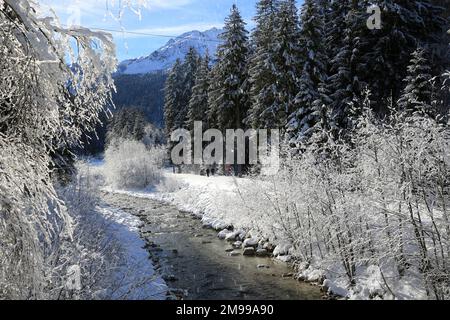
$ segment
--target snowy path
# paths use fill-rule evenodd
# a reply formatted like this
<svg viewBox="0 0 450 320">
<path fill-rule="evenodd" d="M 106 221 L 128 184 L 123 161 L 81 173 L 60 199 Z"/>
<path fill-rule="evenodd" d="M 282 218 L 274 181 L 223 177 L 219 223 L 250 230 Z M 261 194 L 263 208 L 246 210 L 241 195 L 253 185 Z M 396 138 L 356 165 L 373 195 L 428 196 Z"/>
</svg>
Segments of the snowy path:
<svg viewBox="0 0 450 320">
<path fill-rule="evenodd" d="M 145 239 L 154 265 L 177 297 L 187 299 L 319 299 L 323 296 L 318 288 L 305 283 L 299 282 L 288 276 L 292 272 L 286 264 L 267 258 L 250 258 L 240 255 L 231 257 L 226 251 L 229 247 L 226 242 L 218 240 L 216 231 L 202 228 L 202 223 L 186 213 L 182 213 L 174 207 L 148 198 L 134 197 L 130 195 L 104 192 L 102 196 L 104 202 L 110 206 L 139 217 L 144 223 L 140 230 L 141 236 Z"/>
</svg>

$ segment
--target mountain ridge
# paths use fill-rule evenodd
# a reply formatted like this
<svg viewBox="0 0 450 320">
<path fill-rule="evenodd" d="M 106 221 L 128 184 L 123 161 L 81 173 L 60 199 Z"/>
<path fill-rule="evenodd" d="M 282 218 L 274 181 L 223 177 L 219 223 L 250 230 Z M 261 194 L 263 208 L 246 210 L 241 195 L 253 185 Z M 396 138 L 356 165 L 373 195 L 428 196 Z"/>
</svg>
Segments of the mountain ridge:
<svg viewBox="0 0 450 320">
<path fill-rule="evenodd" d="M 205 55 L 207 50 L 214 60 L 218 47 L 222 42 L 218 36 L 224 31 L 221 29 L 213 28 L 202 32 L 197 30 L 190 31 L 171 39 L 163 46 L 149 55 L 134 59 L 126 60 L 120 63 L 118 69 L 118 74 L 127 75 L 133 75 L 155 73 L 168 70 L 173 66 L 177 59 L 183 60 L 191 47 L 194 47 L 201 56 Z"/>
</svg>

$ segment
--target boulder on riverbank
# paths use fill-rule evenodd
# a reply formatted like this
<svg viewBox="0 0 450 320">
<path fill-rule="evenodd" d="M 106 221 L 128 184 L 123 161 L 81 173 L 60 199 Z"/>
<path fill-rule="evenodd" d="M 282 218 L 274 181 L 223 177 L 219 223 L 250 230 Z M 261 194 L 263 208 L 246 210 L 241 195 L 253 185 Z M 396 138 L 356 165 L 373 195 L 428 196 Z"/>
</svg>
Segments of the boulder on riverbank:
<svg viewBox="0 0 450 320">
<path fill-rule="evenodd" d="M 233 243 L 233 247 L 236 249 L 241 249 L 243 244 L 241 241 L 237 241 Z"/>
<path fill-rule="evenodd" d="M 284 242 L 275 247 L 273 254 L 275 257 L 280 256 L 287 256 L 289 255 L 292 248 L 292 244 L 288 242 Z"/>
<path fill-rule="evenodd" d="M 244 235 L 245 237 L 245 232 L 242 230 L 238 230 L 228 233 L 226 237 L 225 236 L 225 240 L 232 242 L 243 239 Z"/>
<path fill-rule="evenodd" d="M 233 233 L 230 230 L 226 229 L 223 230 L 218 233 L 218 238 L 221 240 L 225 240 L 227 236 L 231 233 Z"/>
<path fill-rule="evenodd" d="M 256 252 L 256 256 L 261 257 L 267 257 L 269 256 L 269 252 L 265 249 L 258 249 Z"/>
<path fill-rule="evenodd" d="M 256 252 L 255 248 L 251 247 L 248 247 L 244 249 L 243 255 L 246 256 L 255 256 Z"/>
<path fill-rule="evenodd" d="M 250 239 L 246 239 L 243 244 L 244 248 L 250 248 L 250 247 L 254 248 L 254 249 L 258 247 L 259 243 L 259 239 L 257 238 L 248 238 Z"/>
</svg>

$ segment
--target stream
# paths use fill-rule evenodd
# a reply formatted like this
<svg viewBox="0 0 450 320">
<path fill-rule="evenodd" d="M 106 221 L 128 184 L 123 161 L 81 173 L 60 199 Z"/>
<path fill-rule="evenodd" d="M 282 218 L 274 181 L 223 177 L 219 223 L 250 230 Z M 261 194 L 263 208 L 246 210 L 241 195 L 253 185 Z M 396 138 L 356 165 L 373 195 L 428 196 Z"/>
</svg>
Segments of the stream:
<svg viewBox="0 0 450 320">
<path fill-rule="evenodd" d="M 238 299 L 251 300 L 311 300 L 323 299 L 324 295 L 317 286 L 295 280 L 292 275 L 292 269 L 285 263 L 269 258 L 243 256 L 241 249 L 239 255 L 233 256 L 227 251 L 231 251 L 231 245 L 225 241 L 218 239 L 216 230 L 205 229 L 200 221 L 188 213 L 179 211 L 176 207 L 147 198 L 139 198 L 128 195 L 102 192 L 102 200 L 108 205 L 122 210 L 140 218 L 143 224 L 140 230 L 141 236 L 147 243 L 146 249 L 149 250 L 151 262 L 166 282 L 171 292 L 177 299 L 194 300 L 234 300 Z"/>
</svg>

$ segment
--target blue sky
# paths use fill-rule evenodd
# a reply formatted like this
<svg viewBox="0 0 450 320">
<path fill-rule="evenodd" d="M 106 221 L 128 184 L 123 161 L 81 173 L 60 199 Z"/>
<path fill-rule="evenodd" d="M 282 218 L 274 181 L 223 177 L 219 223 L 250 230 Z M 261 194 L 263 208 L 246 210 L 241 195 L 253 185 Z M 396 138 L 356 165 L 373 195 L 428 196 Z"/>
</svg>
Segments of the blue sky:
<svg viewBox="0 0 450 320">
<path fill-rule="evenodd" d="M 117 32 L 112 32 L 117 46 L 118 60 L 123 60 L 147 55 L 165 44 L 170 38 L 192 30 L 204 31 L 213 27 L 221 28 L 226 17 L 233 3 L 237 4 L 250 30 L 253 26 L 252 19 L 255 13 L 256 0 L 39 0 L 39 2 L 46 11 L 50 7 L 55 10 L 63 25 L 80 24 L 85 27 L 113 30 L 124 30 L 133 32 L 154 34 L 162 36 L 150 36 Z M 119 12 L 118 3 L 128 1 L 132 2 L 132 7 L 124 10 L 122 18 L 118 19 Z M 136 11 L 139 3 L 147 2 L 145 7 L 141 7 L 139 15 Z"/>
</svg>

